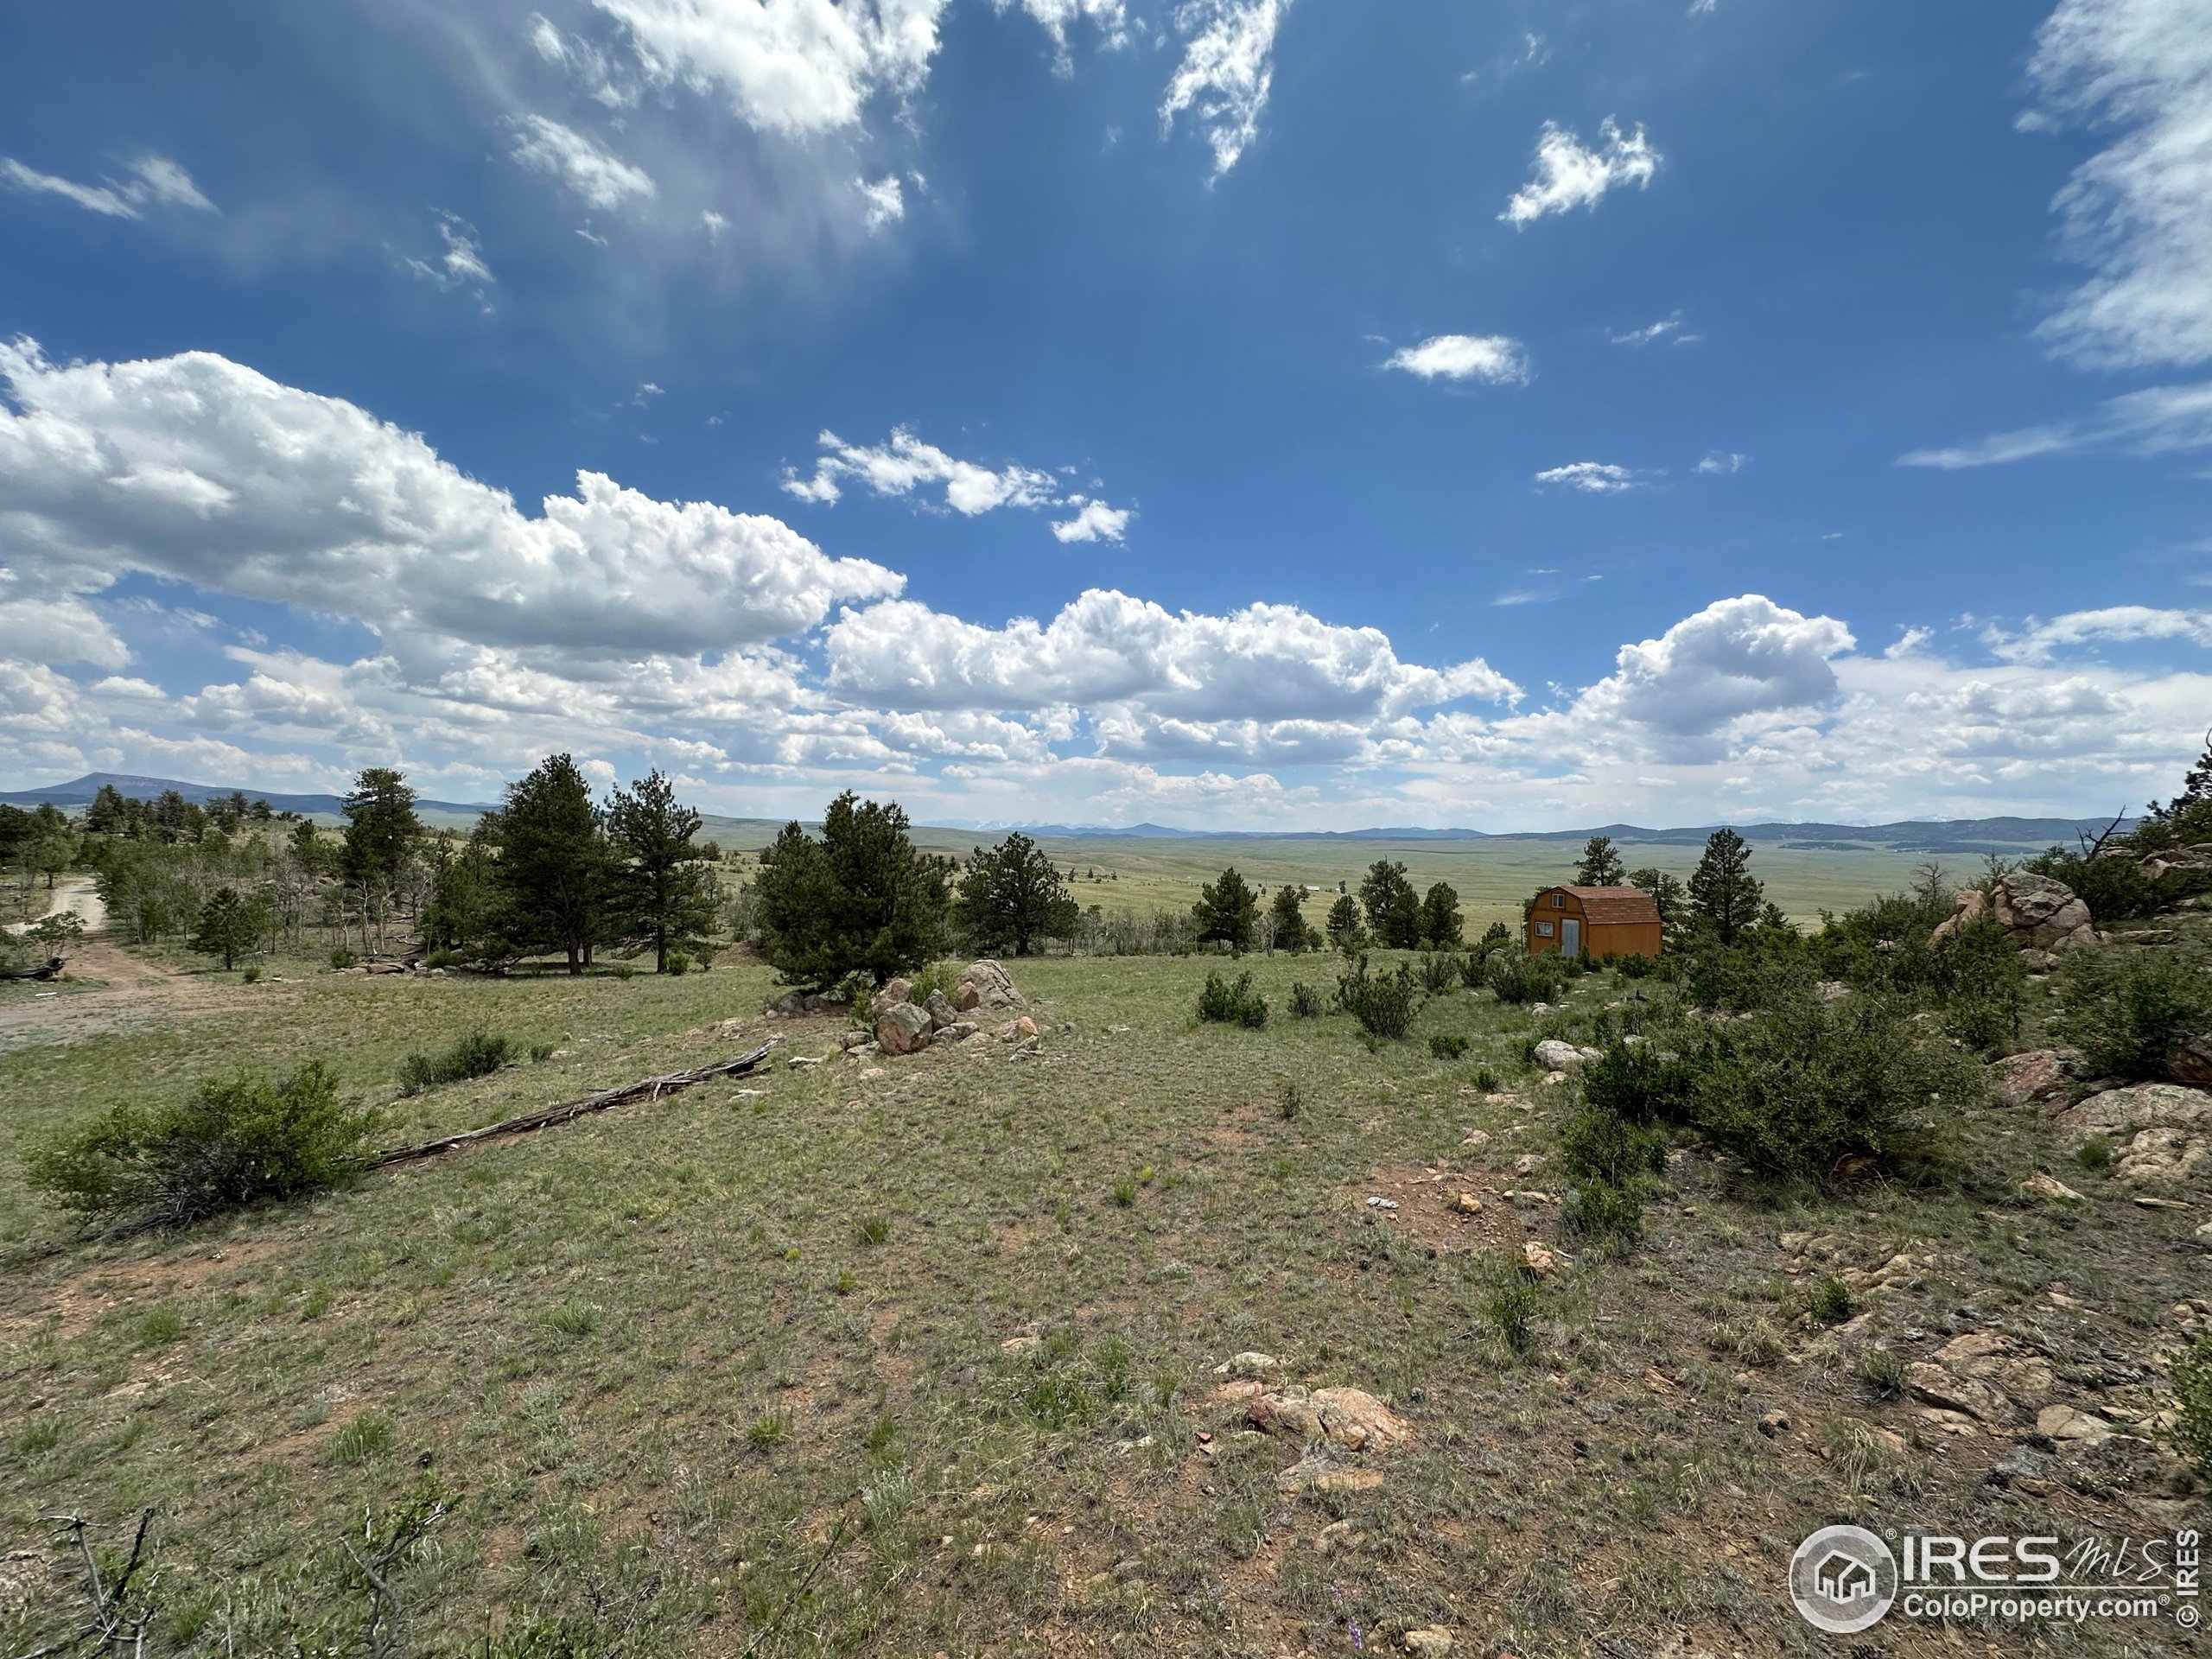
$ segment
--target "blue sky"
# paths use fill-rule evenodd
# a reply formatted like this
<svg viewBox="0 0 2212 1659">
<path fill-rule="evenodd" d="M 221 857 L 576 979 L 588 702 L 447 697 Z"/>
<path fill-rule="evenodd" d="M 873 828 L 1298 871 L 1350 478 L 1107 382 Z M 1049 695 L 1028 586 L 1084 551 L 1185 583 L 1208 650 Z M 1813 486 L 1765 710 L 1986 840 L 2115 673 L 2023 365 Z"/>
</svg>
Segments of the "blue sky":
<svg viewBox="0 0 2212 1659">
<path fill-rule="evenodd" d="M 613 0 L 144 6 L 93 1 L 0 20 L 0 772 L 14 786 L 103 767 L 286 789 L 329 786 L 360 764 L 402 764 L 429 794 L 476 799 L 557 747 L 624 778 L 660 765 L 716 810 L 802 812 L 849 784 L 938 822 L 1135 822 L 1267 828 L 2095 812 L 2166 790 L 2212 718 L 2205 599 L 2212 438 L 2212 29 L 2189 0 L 1965 7 L 1814 0 Z"/>
</svg>

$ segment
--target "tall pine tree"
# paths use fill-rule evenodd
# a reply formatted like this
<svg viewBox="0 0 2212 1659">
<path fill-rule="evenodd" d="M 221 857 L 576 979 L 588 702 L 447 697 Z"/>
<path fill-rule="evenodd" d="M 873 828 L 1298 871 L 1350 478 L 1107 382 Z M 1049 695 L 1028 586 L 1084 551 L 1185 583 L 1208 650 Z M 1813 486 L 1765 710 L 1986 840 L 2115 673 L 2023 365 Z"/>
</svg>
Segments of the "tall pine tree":
<svg viewBox="0 0 2212 1659">
<path fill-rule="evenodd" d="M 1711 834 L 1700 862 L 1687 885 L 1689 907 L 1699 925 L 1710 928 L 1723 944 L 1732 943 L 1740 932 L 1759 920 L 1763 899 L 1763 885 L 1749 874 L 1750 850 L 1746 842 L 1732 829 L 1724 828 Z"/>
<path fill-rule="evenodd" d="M 993 849 L 975 848 L 960 880 L 952 910 L 953 925 L 971 944 L 986 955 L 1029 956 L 1041 948 L 1046 938 L 1071 934 L 1079 921 L 1079 908 L 1066 890 L 1066 878 L 1030 837 L 1015 831 Z"/>
<path fill-rule="evenodd" d="M 1616 887 L 1627 882 L 1624 861 L 1611 837 L 1600 835 L 1589 837 L 1577 868 L 1575 885 L 1588 887 Z"/>
<path fill-rule="evenodd" d="M 1232 866 L 1214 882 L 1202 886 L 1201 897 L 1192 909 L 1199 941 L 1227 944 L 1235 956 L 1251 947 L 1258 922 L 1259 902 L 1252 888 Z"/>
<path fill-rule="evenodd" d="M 588 783 L 569 754 L 550 755 L 526 777 L 509 786 L 493 827 L 499 854 L 495 868 L 508 918 L 524 950 L 562 950 L 571 974 L 581 974 L 594 947 L 606 938 L 608 864 L 601 818 Z"/>
<path fill-rule="evenodd" d="M 653 948 L 657 971 L 666 972 L 671 949 L 699 939 L 713 930 L 717 892 L 704 850 L 693 841 L 702 823 L 698 812 L 675 801 L 672 785 L 658 768 L 625 791 L 613 791 L 605 823 L 614 855 L 610 907 L 618 930 L 628 944 Z"/>
</svg>

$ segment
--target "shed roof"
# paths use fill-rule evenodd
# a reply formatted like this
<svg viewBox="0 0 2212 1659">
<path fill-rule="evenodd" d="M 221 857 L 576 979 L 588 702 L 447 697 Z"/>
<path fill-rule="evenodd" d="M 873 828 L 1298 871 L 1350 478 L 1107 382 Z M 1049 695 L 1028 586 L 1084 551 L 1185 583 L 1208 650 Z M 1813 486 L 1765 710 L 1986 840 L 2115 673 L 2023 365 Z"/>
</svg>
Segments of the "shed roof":
<svg viewBox="0 0 2212 1659">
<path fill-rule="evenodd" d="M 1599 887 L 1567 886 L 1555 889 L 1571 894 L 1580 901 L 1586 918 L 1593 924 L 1657 923 L 1662 919 L 1651 894 L 1635 887 Z"/>
</svg>

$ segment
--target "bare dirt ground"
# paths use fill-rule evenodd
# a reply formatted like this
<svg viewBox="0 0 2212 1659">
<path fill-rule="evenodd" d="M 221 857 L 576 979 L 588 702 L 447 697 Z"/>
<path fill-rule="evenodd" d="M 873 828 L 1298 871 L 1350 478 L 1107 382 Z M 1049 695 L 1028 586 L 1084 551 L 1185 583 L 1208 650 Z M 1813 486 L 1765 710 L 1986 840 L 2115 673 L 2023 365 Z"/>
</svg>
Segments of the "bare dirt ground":
<svg viewBox="0 0 2212 1659">
<path fill-rule="evenodd" d="M 236 1001 L 224 995 L 224 988 L 199 976 L 177 972 L 129 954 L 103 936 L 108 917 L 90 878 L 78 877 L 60 881 L 52 896 L 48 912 L 74 912 L 86 920 L 86 937 L 66 950 L 67 968 L 58 983 L 21 982 L 0 986 L 0 1052 L 79 1040 L 106 1033 L 138 1028 L 174 1019 L 236 1008 Z"/>
</svg>

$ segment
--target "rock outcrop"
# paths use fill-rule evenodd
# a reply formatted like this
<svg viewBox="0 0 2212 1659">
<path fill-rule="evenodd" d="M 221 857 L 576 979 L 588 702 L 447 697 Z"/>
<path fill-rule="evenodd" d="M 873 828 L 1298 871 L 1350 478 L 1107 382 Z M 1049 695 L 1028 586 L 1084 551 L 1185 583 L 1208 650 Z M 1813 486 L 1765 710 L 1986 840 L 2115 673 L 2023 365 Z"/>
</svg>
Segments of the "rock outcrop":
<svg viewBox="0 0 2212 1659">
<path fill-rule="evenodd" d="M 2168 1083 L 2147 1083 L 2100 1092 L 2056 1113 L 2053 1120 L 2060 1128 L 2079 1137 L 2103 1136 L 2117 1154 L 2113 1173 L 2130 1184 L 2170 1185 L 2190 1181 L 2206 1163 L 2212 1131 L 2212 1093 Z"/>
<path fill-rule="evenodd" d="M 2065 1096 L 2078 1075 L 2080 1052 L 2065 1046 L 2023 1052 L 1998 1061 L 1993 1067 L 1998 1089 L 2005 1099 L 2016 1104 L 2041 1103 Z"/>
<path fill-rule="evenodd" d="M 1987 914 L 2024 952 L 2060 952 L 2100 942 L 2088 906 L 2063 882 L 2020 870 L 2003 874 L 1991 890 L 1966 889 L 1957 893 L 1955 912 L 1933 931 L 1932 943 L 1954 937 Z"/>
<path fill-rule="evenodd" d="M 933 1033 L 929 1014 L 909 1001 L 900 1001 L 881 1010 L 876 1014 L 875 1039 L 884 1053 L 895 1056 L 907 1055 L 928 1046 Z"/>
<path fill-rule="evenodd" d="M 1002 965 L 994 959 L 979 959 L 961 970 L 954 1005 L 958 1013 L 965 1013 L 979 1008 L 988 1010 L 1025 1007 L 1027 1004 Z"/>
</svg>

